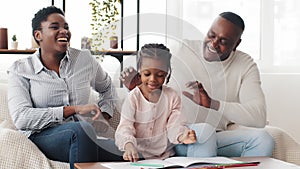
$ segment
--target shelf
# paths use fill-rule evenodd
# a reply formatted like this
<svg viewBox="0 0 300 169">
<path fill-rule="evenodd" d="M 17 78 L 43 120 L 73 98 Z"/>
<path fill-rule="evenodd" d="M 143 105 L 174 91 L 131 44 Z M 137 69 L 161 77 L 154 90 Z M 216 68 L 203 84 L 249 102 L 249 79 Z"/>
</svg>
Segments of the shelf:
<svg viewBox="0 0 300 169">
<path fill-rule="evenodd" d="M 94 55 L 122 55 L 120 56 L 129 55 L 136 55 L 136 51 L 130 51 L 114 50 L 108 50 L 106 51 L 92 51 L 90 52 Z"/>
<path fill-rule="evenodd" d="M 123 70 L 123 57 L 126 55 L 137 55 L 137 51 L 131 51 L 115 50 L 109 50 L 105 51 L 92 51 L 90 52 L 94 55 L 109 55 L 116 58 L 119 62 L 121 67 L 120 68 L 121 73 Z M 120 82 L 120 87 L 123 87 L 123 85 L 121 81 Z"/>
<path fill-rule="evenodd" d="M 8 49 L 0 49 L 0 54 L 32 54 L 37 50 L 22 50 Z"/>
<path fill-rule="evenodd" d="M 138 53 L 135 51 L 131 51 L 115 50 L 107 50 L 105 51 L 92 51 L 90 52 L 94 55 L 109 55 L 116 58 L 121 64 L 121 71 L 123 67 L 122 63 L 123 61 L 123 56 L 128 55 L 135 55 Z"/>
</svg>

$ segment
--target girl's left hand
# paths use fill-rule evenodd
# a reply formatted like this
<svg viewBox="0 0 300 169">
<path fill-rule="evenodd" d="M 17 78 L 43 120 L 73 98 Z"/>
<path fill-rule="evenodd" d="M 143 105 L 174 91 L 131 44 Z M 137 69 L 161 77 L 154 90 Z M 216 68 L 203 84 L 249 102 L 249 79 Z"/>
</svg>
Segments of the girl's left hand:
<svg viewBox="0 0 300 169">
<path fill-rule="evenodd" d="M 179 142 L 186 144 L 191 144 L 196 142 L 197 140 L 196 134 L 194 130 L 188 129 L 190 130 L 186 130 L 183 135 L 182 134 L 179 138 Z"/>
</svg>

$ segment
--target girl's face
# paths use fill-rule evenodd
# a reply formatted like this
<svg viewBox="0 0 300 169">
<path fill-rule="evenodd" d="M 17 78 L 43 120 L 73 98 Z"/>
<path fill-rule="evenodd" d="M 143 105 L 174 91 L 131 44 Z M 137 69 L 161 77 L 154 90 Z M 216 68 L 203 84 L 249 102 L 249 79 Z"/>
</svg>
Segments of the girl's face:
<svg viewBox="0 0 300 169">
<path fill-rule="evenodd" d="M 143 58 L 140 69 L 140 72 L 142 84 L 148 91 L 152 91 L 157 89 L 161 89 L 161 87 L 164 83 L 167 75 L 168 69 L 167 65 L 164 61 L 156 59 L 145 57 L 147 58 Z"/>
<path fill-rule="evenodd" d="M 68 49 L 69 44 L 71 36 L 69 29 L 68 23 L 66 21 L 64 16 L 60 14 L 56 13 L 53 13 L 48 16 L 47 20 L 41 23 L 41 29 L 35 32 L 36 39 L 40 40 L 40 45 L 43 50 L 48 52 L 63 53 Z"/>
</svg>

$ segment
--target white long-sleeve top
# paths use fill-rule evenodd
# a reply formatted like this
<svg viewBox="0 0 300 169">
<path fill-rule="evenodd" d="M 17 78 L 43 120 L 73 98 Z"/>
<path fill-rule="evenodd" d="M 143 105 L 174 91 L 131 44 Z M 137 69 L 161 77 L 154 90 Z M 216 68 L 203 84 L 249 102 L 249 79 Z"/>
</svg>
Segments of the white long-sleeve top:
<svg viewBox="0 0 300 169">
<path fill-rule="evenodd" d="M 202 41 L 198 40 L 186 40 L 178 49 L 178 51 L 174 52 L 172 62 L 173 70 L 170 84 L 180 93 L 185 90 L 190 91 L 185 87 L 185 83 L 189 81 L 196 80 L 202 84 L 210 97 L 220 101 L 220 107 L 218 111 L 205 108 L 196 104 L 181 94 L 183 104 L 183 108 L 182 112 L 186 113 L 189 123 L 200 122 L 207 122 L 214 126 L 219 130 L 226 130 L 228 124 L 234 123 L 245 126 L 252 127 L 264 127 L 266 123 L 266 108 L 265 97 L 261 87 L 260 75 L 257 65 L 249 55 L 237 50 L 232 52 L 229 57 L 224 61 L 207 62 L 203 57 L 202 50 Z"/>
</svg>

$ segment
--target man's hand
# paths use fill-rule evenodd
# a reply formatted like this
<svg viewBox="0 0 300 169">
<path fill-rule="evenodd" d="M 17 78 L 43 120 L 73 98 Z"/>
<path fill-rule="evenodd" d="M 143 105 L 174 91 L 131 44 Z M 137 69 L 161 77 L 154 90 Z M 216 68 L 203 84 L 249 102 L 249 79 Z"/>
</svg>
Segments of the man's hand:
<svg viewBox="0 0 300 169">
<path fill-rule="evenodd" d="M 197 81 L 191 81 L 193 82 L 188 82 L 186 85 L 186 87 L 193 90 L 193 94 L 189 93 L 190 92 L 183 91 L 183 94 L 197 104 L 204 107 L 213 109 L 218 110 L 219 108 L 219 101 L 211 99 L 208 95 L 201 83 L 200 83 Z"/>
<path fill-rule="evenodd" d="M 129 68 L 126 68 L 122 71 L 120 76 L 119 78 L 121 81 L 125 86 L 126 87 L 130 90 L 131 90 L 137 86 L 137 85 L 141 84 L 141 81 L 139 73 L 132 67 L 127 67 Z"/>
<path fill-rule="evenodd" d="M 190 130 L 187 130 L 180 136 L 178 140 L 180 143 L 189 144 L 195 143 L 197 140 L 197 138 L 194 130 L 188 129 Z"/>
<path fill-rule="evenodd" d="M 130 143 L 126 143 L 125 147 L 125 151 L 123 155 L 123 159 L 126 160 L 130 161 L 131 162 L 137 162 L 139 158 L 138 155 L 138 153 L 136 149 L 133 144 L 129 142 Z"/>
</svg>

